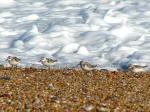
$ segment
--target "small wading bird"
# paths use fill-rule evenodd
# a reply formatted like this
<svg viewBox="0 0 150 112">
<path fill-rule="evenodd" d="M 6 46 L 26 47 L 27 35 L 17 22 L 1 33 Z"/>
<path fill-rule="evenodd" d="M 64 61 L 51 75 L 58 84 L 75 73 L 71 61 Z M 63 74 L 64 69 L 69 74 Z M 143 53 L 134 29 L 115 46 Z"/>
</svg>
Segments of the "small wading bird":
<svg viewBox="0 0 150 112">
<path fill-rule="evenodd" d="M 99 70 L 103 73 L 108 73 L 110 71 L 106 69 L 101 69 Z"/>
<path fill-rule="evenodd" d="M 86 71 L 90 71 L 94 70 L 97 65 L 93 65 L 87 62 L 81 61 L 80 62 L 80 66 L 82 70 Z"/>
<path fill-rule="evenodd" d="M 49 67 L 49 65 L 55 62 L 56 62 L 58 61 L 50 58 L 42 57 L 41 58 L 39 62 L 41 62 L 44 67 Z"/>
<path fill-rule="evenodd" d="M 135 72 L 144 72 L 146 67 L 148 66 L 135 65 L 130 64 L 128 67 L 128 71 Z"/>
<path fill-rule="evenodd" d="M 17 64 L 19 64 L 21 60 L 21 59 L 18 58 L 14 56 L 8 56 L 6 60 L 12 67 L 17 67 Z"/>
</svg>

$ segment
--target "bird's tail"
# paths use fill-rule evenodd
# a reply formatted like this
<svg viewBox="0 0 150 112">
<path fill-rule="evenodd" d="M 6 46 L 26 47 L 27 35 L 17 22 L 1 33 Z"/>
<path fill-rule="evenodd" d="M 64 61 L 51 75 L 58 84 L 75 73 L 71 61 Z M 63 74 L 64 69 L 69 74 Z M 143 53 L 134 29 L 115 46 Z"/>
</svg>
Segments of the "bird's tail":
<svg viewBox="0 0 150 112">
<path fill-rule="evenodd" d="M 91 65 L 94 67 L 98 67 L 98 65 Z"/>
<path fill-rule="evenodd" d="M 149 67 L 146 65 L 144 66 L 141 67 L 144 68 Z"/>
<path fill-rule="evenodd" d="M 59 60 L 54 60 L 54 62 L 57 62 Z"/>
</svg>

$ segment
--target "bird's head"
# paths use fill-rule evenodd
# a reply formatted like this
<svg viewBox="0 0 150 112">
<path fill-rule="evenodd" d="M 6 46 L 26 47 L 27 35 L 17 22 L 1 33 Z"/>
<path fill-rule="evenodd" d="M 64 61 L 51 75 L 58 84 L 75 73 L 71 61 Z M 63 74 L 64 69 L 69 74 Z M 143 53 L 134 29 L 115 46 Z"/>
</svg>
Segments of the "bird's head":
<svg viewBox="0 0 150 112">
<path fill-rule="evenodd" d="M 45 57 L 41 57 L 39 61 L 39 62 L 43 62 L 43 60 L 47 59 Z"/>
<path fill-rule="evenodd" d="M 85 61 L 80 61 L 79 65 L 82 65 L 84 62 Z"/>
<path fill-rule="evenodd" d="M 8 56 L 6 60 L 7 61 L 12 59 L 12 56 Z"/>
<path fill-rule="evenodd" d="M 132 69 L 133 67 L 132 63 L 131 65 L 130 63 L 128 66 L 128 69 Z"/>
</svg>

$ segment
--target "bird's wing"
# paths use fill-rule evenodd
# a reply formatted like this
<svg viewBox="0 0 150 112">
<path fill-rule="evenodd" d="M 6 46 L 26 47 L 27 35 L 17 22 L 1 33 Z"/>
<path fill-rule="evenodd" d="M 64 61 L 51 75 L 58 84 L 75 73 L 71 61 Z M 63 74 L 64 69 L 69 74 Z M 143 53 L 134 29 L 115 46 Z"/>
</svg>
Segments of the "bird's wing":
<svg viewBox="0 0 150 112">
<path fill-rule="evenodd" d="M 87 62 L 84 62 L 84 64 L 90 66 L 91 64 Z"/>
<path fill-rule="evenodd" d="M 50 58 L 49 57 L 47 61 L 50 62 L 56 62 L 58 60 L 55 60 Z"/>
<path fill-rule="evenodd" d="M 13 58 L 17 61 L 18 61 L 22 60 L 16 57 Z"/>
<path fill-rule="evenodd" d="M 134 65 L 134 67 L 139 68 L 143 68 L 147 67 L 147 65 L 143 66 L 139 65 Z"/>
<path fill-rule="evenodd" d="M 86 65 L 93 68 L 94 67 L 98 66 L 97 65 L 93 65 L 87 62 L 85 62 Z"/>
</svg>

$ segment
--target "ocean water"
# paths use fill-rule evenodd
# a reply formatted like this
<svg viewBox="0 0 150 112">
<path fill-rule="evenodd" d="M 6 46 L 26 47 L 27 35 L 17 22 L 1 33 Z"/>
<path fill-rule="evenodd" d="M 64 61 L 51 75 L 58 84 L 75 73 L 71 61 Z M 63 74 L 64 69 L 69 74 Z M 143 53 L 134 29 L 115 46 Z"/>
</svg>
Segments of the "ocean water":
<svg viewBox="0 0 150 112">
<path fill-rule="evenodd" d="M 7 56 L 16 56 L 22 59 L 22 60 L 19 66 L 30 66 L 35 65 L 40 66 L 42 65 L 38 62 L 41 56 L 53 58 L 59 61 L 53 66 L 71 66 L 77 66 L 80 60 L 88 61 L 90 63 L 99 65 L 98 69 L 99 68 L 104 68 L 112 70 L 125 67 L 129 64 L 135 64 L 146 65 L 150 66 L 150 0 L 142 0 L 140 1 L 134 0 L 69 0 L 5 0 L 5 1 L 1 0 L 0 3 L 0 63 L 8 66 L 6 61 Z"/>
</svg>

